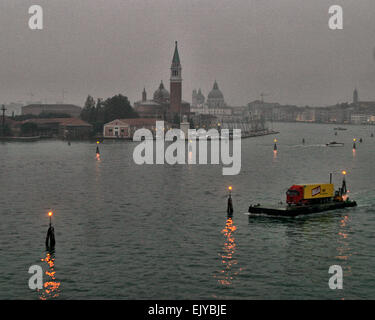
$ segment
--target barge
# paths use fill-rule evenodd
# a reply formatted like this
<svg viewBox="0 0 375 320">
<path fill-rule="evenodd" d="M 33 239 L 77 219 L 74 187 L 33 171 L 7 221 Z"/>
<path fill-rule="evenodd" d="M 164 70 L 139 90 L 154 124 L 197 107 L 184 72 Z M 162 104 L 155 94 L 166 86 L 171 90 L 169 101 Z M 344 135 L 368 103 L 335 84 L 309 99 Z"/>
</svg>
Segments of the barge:
<svg viewBox="0 0 375 320">
<path fill-rule="evenodd" d="M 308 205 L 301 206 L 271 207 L 263 207 L 259 205 L 251 206 L 249 208 L 249 214 L 254 214 L 272 216 L 292 217 L 327 211 L 340 209 L 348 207 L 354 207 L 358 204 L 354 201 L 348 200 L 346 201 L 334 201 L 327 203 Z"/>
<path fill-rule="evenodd" d="M 344 176 L 341 188 L 334 192 L 334 186 L 332 183 L 326 184 L 316 184 L 294 185 L 289 188 L 286 194 L 286 205 L 264 207 L 259 204 L 255 205 L 250 205 L 248 212 L 252 215 L 261 215 L 281 217 L 294 217 L 300 215 L 304 215 L 340 209 L 357 206 L 356 201 L 353 201 L 348 198 L 345 178 L 346 172 L 342 171 Z M 332 173 L 330 179 L 332 181 Z"/>
</svg>

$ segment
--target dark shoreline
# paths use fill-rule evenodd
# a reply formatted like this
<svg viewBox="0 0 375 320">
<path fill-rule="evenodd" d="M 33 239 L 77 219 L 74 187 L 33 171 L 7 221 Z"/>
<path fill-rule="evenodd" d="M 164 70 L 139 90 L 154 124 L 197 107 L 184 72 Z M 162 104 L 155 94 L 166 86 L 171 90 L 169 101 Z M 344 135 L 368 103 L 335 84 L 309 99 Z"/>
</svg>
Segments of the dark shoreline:
<svg viewBox="0 0 375 320">
<path fill-rule="evenodd" d="M 34 136 L 32 137 L 0 137 L 0 142 L 36 142 L 44 140 L 52 140 L 70 142 L 94 142 L 99 141 L 103 142 L 104 140 L 109 141 L 133 141 L 133 138 L 104 138 L 102 137 L 98 138 L 76 139 L 70 139 L 54 137 L 48 137 Z M 271 130 L 269 131 L 252 132 L 241 136 L 241 139 L 259 137 L 269 135 L 277 134 L 280 132 Z M 212 138 L 207 137 L 208 142 Z M 229 140 L 233 140 L 233 137 L 229 137 Z M 199 137 L 195 140 L 199 141 Z M 187 137 L 185 140 L 189 140 Z"/>
</svg>

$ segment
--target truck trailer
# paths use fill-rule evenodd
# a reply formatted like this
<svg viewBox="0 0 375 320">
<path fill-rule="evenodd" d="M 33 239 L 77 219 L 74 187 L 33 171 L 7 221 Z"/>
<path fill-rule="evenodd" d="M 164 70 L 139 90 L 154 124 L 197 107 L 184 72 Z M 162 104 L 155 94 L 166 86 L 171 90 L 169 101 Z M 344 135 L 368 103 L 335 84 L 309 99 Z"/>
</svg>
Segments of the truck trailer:
<svg viewBox="0 0 375 320">
<path fill-rule="evenodd" d="M 288 205 L 299 205 L 319 203 L 323 203 L 331 200 L 334 196 L 334 184 L 306 184 L 304 185 L 294 185 L 289 188 L 287 192 L 286 201 Z"/>
</svg>

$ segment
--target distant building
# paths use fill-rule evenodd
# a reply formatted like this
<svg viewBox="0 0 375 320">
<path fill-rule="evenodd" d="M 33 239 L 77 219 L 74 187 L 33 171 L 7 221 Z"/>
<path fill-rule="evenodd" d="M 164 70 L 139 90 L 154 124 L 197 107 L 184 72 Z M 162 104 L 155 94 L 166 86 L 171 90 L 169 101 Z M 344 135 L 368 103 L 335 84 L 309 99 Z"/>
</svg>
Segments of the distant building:
<svg viewBox="0 0 375 320">
<path fill-rule="evenodd" d="M 205 103 L 205 98 L 200 89 L 199 89 L 198 93 L 195 89 L 192 94 L 193 100 L 192 106 L 190 111 L 196 115 L 194 116 L 203 115 L 209 115 L 213 116 L 217 118 L 216 122 L 221 122 L 227 120 L 232 121 L 231 117 L 233 116 L 233 108 L 228 106 L 225 102 L 223 94 L 219 88 L 217 81 L 215 80 L 212 90 L 208 94 L 207 100 Z"/>
<path fill-rule="evenodd" d="M 293 105 L 281 105 L 278 103 L 269 103 L 262 100 L 256 100 L 249 103 L 248 107 L 251 118 L 262 118 L 267 121 L 271 120 L 275 121 L 302 122 L 331 123 L 342 124 L 346 124 L 350 123 L 357 124 L 372 123 L 371 117 L 375 114 L 375 101 L 360 101 L 358 91 L 356 88 L 353 92 L 353 103 L 336 103 L 338 104 L 323 107 L 309 106 L 300 107 Z"/>
<path fill-rule="evenodd" d="M 201 89 L 199 87 L 199 90 L 194 89 L 192 93 L 192 107 L 196 108 L 197 107 L 203 106 L 205 102 L 205 97 L 202 93 Z"/>
<path fill-rule="evenodd" d="M 368 123 L 368 119 L 369 117 L 367 115 L 363 114 L 352 114 L 351 117 L 351 123 L 356 124 L 364 124 Z"/>
<path fill-rule="evenodd" d="M 356 88 L 353 93 L 352 114 L 353 117 L 350 117 L 350 122 L 357 124 L 360 122 L 363 123 L 367 122 L 371 122 L 372 121 L 368 121 L 371 117 L 371 116 L 375 114 L 375 101 L 361 101 L 359 98 L 358 90 Z M 366 115 L 366 121 L 363 120 L 363 116 Z"/>
<path fill-rule="evenodd" d="M 135 102 L 134 105 L 136 112 L 143 118 L 150 118 L 163 119 L 170 122 L 179 122 L 183 119 L 183 115 L 190 116 L 190 104 L 187 102 L 182 100 L 182 69 L 176 40 L 174 54 L 172 60 L 170 78 L 170 94 L 161 80 L 159 87 L 155 92 L 152 100 L 147 100 L 147 95 L 145 87 L 142 93 L 142 100 Z"/>
<path fill-rule="evenodd" d="M 300 108 L 302 109 L 297 115 L 296 121 L 307 122 L 314 122 L 315 120 L 315 113 L 313 108 L 305 107 L 307 108 Z"/>
<path fill-rule="evenodd" d="M 59 119 L 59 133 L 60 137 L 72 139 L 85 139 L 89 137 L 91 135 L 92 131 L 92 125 L 80 119 L 76 118 L 63 118 Z"/>
<path fill-rule="evenodd" d="M 34 134 L 39 136 L 46 137 L 55 137 L 67 139 L 85 139 L 89 138 L 92 132 L 92 125 L 80 119 L 76 118 L 61 118 L 41 119 L 30 119 L 23 121 L 18 124 L 21 128 L 22 124 L 31 123 L 35 124 L 37 128 Z"/>
<path fill-rule="evenodd" d="M 22 115 L 26 115 L 29 114 L 38 116 L 39 115 L 43 113 L 50 114 L 66 114 L 70 116 L 75 118 L 79 118 L 82 108 L 78 106 L 70 104 L 30 104 L 32 105 L 23 106 L 22 109 Z"/>
<path fill-rule="evenodd" d="M 219 87 L 216 80 L 215 81 L 213 87 L 213 88 L 209 93 L 207 99 L 207 105 L 209 109 L 214 109 L 214 108 L 218 109 L 226 107 L 226 102 L 225 104 L 224 96 Z"/>
<path fill-rule="evenodd" d="M 142 128 L 149 129 L 155 136 L 156 126 L 156 121 L 160 121 L 160 119 L 154 118 L 134 118 L 130 119 L 117 119 L 105 124 L 103 130 L 103 134 L 104 138 L 132 139 L 135 131 Z M 166 131 L 172 126 L 168 122 L 164 122 L 164 127 Z"/>
<path fill-rule="evenodd" d="M 182 121 L 182 117 L 185 113 L 182 107 L 182 69 L 178 50 L 177 45 L 177 40 L 175 44 L 175 49 L 171 65 L 170 88 L 171 95 L 170 96 L 170 104 L 168 112 L 169 116 L 168 117 L 172 122 L 175 117 L 178 117 L 180 123 Z"/>
<path fill-rule="evenodd" d="M 263 117 L 267 120 L 277 120 L 273 118 L 274 116 L 274 109 L 280 107 L 281 107 L 279 103 L 275 103 L 265 102 L 261 100 L 257 100 L 253 101 L 248 104 L 250 114 L 254 116 Z M 286 116 L 287 115 L 282 115 L 281 118 L 289 118 L 290 115 Z M 289 121 L 285 119 L 281 121 Z M 295 116 L 293 121 L 295 121 Z"/>
<path fill-rule="evenodd" d="M 22 107 L 25 105 L 19 102 L 11 102 L 5 105 L 5 106 L 7 110 L 6 110 L 5 114 L 11 116 L 16 115 L 21 115 L 22 111 Z"/>
<path fill-rule="evenodd" d="M 164 88 L 162 81 L 159 87 L 159 89 L 155 91 L 153 100 L 147 100 L 147 93 L 144 87 L 142 94 L 142 100 L 138 101 L 134 103 L 135 111 L 143 118 L 151 118 L 164 119 L 169 102 L 169 94 Z M 164 94 L 160 94 L 165 90 L 165 91 Z"/>
<path fill-rule="evenodd" d="M 0 115 L 0 136 L 2 136 L 4 130 L 5 130 L 5 135 L 10 135 L 14 134 L 15 128 L 15 126 L 17 122 L 6 116 L 5 115 L 4 119 L 2 115 Z M 5 126 L 5 128 L 3 129 L 3 123 Z"/>
<path fill-rule="evenodd" d="M 353 104 L 357 105 L 358 103 L 358 99 L 359 99 L 358 95 L 358 91 L 355 87 L 355 89 L 353 93 Z"/>
</svg>

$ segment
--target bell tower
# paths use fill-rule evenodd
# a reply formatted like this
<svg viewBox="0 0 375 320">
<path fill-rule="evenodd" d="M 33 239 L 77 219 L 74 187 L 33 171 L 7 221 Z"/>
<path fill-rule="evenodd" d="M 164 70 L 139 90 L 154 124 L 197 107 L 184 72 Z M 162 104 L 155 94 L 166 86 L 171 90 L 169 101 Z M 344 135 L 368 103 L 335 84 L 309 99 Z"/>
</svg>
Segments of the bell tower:
<svg viewBox="0 0 375 320">
<path fill-rule="evenodd" d="M 357 105 L 358 103 L 358 91 L 355 87 L 355 89 L 353 93 L 353 104 Z"/>
<path fill-rule="evenodd" d="M 169 108 L 170 119 L 173 120 L 178 116 L 179 122 L 181 122 L 181 115 L 182 93 L 182 81 L 181 72 L 182 70 L 178 51 L 177 40 L 175 43 L 175 49 L 172 61 L 171 69 L 170 86 L 170 110 Z"/>
<path fill-rule="evenodd" d="M 143 102 L 147 100 L 147 94 L 145 88 L 144 89 L 142 93 L 142 100 Z"/>
</svg>

